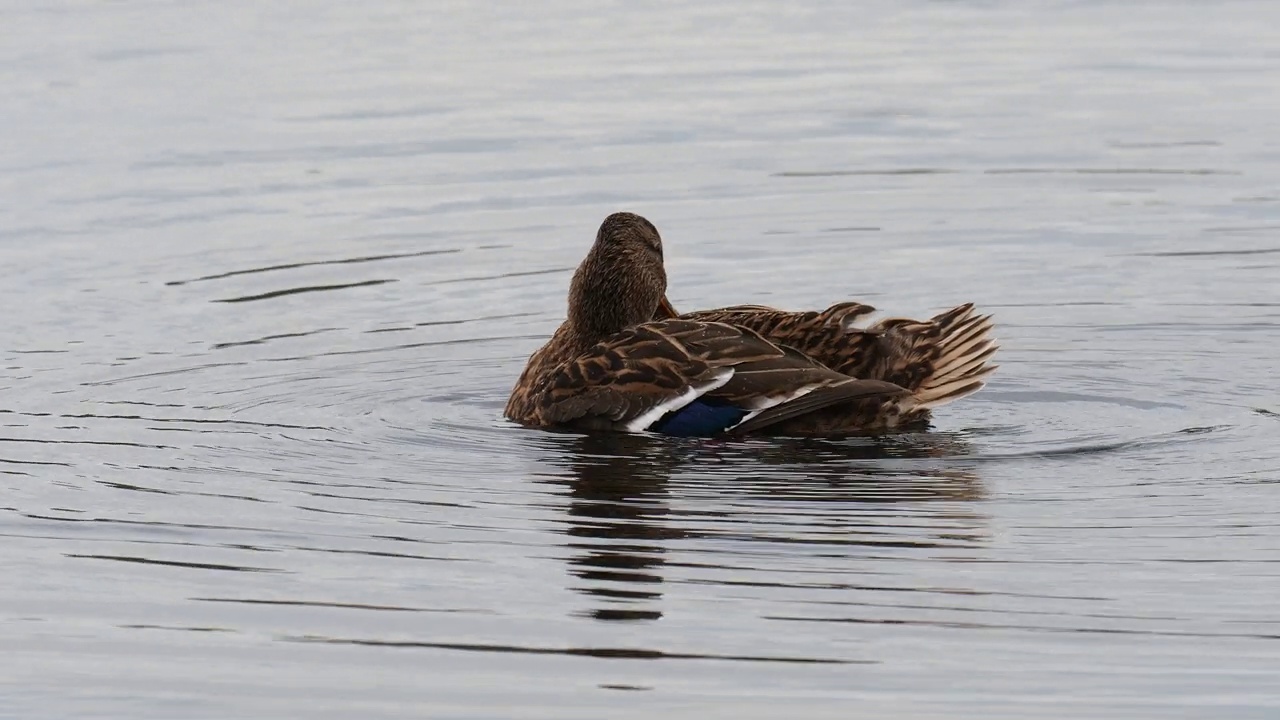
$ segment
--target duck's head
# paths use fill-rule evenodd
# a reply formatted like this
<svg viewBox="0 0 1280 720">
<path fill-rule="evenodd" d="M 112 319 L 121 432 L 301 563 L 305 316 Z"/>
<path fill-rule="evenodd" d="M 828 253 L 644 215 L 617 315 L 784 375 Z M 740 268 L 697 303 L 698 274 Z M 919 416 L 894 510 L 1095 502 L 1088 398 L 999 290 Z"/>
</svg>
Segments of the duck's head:
<svg viewBox="0 0 1280 720">
<path fill-rule="evenodd" d="M 570 287 L 568 317 L 574 328 L 591 340 L 597 340 L 619 332 L 625 328 L 652 320 L 664 300 L 667 281 L 664 267 L 662 242 L 656 227 L 642 216 L 621 211 L 608 216 L 601 225 L 593 246 L 574 274 Z"/>
</svg>

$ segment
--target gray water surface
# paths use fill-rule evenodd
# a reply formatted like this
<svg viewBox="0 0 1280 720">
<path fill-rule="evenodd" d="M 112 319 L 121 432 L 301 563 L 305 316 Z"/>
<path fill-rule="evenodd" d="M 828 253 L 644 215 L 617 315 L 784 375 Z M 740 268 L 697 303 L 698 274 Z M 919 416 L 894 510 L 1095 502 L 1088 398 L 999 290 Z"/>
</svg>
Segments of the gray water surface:
<svg viewBox="0 0 1280 720">
<path fill-rule="evenodd" d="M 10 3 L 0 50 L 0 297 L 0 718 L 1280 718 L 1280 289 L 1280 8 L 1270 3 L 955 2 L 614 4 L 557 1 L 539 4 L 273 2 Z M 801 309 L 853 298 L 914 317 L 970 300 L 996 316 L 1001 368 L 984 392 L 938 411 L 932 432 L 869 441 L 695 441 L 528 431 L 501 420 L 501 407 L 526 358 L 561 320 L 568 277 L 609 211 L 642 212 L 664 232 L 673 302 L 689 310 L 751 301 Z"/>
</svg>

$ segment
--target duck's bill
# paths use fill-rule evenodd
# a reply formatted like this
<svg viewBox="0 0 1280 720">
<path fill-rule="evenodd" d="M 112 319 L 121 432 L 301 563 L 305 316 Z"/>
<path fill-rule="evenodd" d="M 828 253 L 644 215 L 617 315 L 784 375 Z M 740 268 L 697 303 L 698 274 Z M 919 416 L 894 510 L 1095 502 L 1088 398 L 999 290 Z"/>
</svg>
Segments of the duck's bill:
<svg viewBox="0 0 1280 720">
<path fill-rule="evenodd" d="M 668 299 L 664 295 L 661 299 L 659 306 L 655 314 L 655 319 L 669 319 L 679 317 L 679 313 L 674 308 Z"/>
</svg>

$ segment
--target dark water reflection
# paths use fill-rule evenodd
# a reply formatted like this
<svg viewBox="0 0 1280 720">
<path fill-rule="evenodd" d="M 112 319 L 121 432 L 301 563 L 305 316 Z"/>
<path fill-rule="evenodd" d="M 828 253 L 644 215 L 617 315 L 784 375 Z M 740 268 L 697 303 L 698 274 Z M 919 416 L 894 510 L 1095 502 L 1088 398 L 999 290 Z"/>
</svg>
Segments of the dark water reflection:
<svg viewBox="0 0 1280 720">
<path fill-rule="evenodd" d="M 591 617 L 601 620 L 655 620 L 661 618 L 662 585 L 667 544 L 686 535 L 669 523 L 670 508 L 667 502 L 671 475 L 679 461 L 663 443 L 652 438 L 626 435 L 577 436 L 565 457 L 553 460 L 571 473 L 571 479 L 550 481 L 566 485 L 571 498 L 565 530 L 575 554 L 569 561 L 571 575 L 582 582 L 572 588 L 599 604 L 589 611 Z"/>
<path fill-rule="evenodd" d="M 575 554 L 569 561 L 569 574 L 583 582 L 572 588 L 596 602 L 588 616 L 601 620 L 660 620 L 668 547 L 684 540 L 718 538 L 740 542 L 799 543 L 835 548 L 951 548 L 981 544 L 985 536 L 984 519 L 969 503 L 983 499 L 982 483 L 972 470 L 946 466 L 962 462 L 969 445 L 958 435 L 932 434 L 838 441 L 795 439 L 760 441 L 686 441 L 655 437 L 607 434 L 571 436 L 563 451 L 545 460 L 551 467 L 567 469 L 569 476 L 544 480 L 567 488 L 570 498 L 566 531 Z M 672 495 L 679 499 L 708 494 L 733 500 L 731 509 L 690 511 L 671 508 Z M 966 504 L 945 510 L 921 512 L 919 504 L 937 500 Z M 885 461 L 935 460 L 922 467 L 889 467 Z M 776 524 L 772 507 L 793 505 Z M 894 511 L 894 504 L 911 503 L 913 511 Z M 703 566 L 732 571 L 730 566 Z"/>
</svg>

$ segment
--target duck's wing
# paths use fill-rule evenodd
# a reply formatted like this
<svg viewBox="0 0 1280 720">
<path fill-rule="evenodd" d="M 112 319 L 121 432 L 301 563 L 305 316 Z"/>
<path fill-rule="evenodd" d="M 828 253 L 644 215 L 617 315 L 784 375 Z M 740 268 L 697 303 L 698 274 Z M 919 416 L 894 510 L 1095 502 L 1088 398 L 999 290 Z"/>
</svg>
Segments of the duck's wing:
<svg viewBox="0 0 1280 720">
<path fill-rule="evenodd" d="M 619 429 L 641 431 L 669 412 L 677 411 L 710 390 L 727 382 L 733 375 L 732 368 L 714 366 L 690 354 L 682 345 L 653 327 L 642 325 L 627 330 L 593 347 L 586 353 L 563 362 L 532 388 L 526 401 L 533 406 L 532 412 L 539 424 L 572 426 L 588 429 Z"/>
<path fill-rule="evenodd" d="M 926 409 L 974 392 L 997 367 L 987 363 L 998 347 L 990 335 L 992 328 L 991 316 L 974 314 L 973 304 L 964 304 L 923 321 L 892 317 L 863 328 L 858 323 L 875 309 L 858 302 L 836 304 L 823 311 L 790 312 L 762 306 L 746 305 L 688 313 L 680 317 L 697 320 L 722 322 L 751 329 L 775 343 L 793 347 L 834 370 L 853 377 L 886 381 L 904 387 L 915 396 L 915 408 Z"/>
<path fill-rule="evenodd" d="M 903 388 L 883 381 L 851 378 L 835 371 L 793 348 L 771 342 L 751 328 L 726 323 L 681 319 L 649 324 L 660 328 L 695 355 L 714 365 L 728 364 L 735 372 L 728 381 L 708 392 L 697 404 L 724 403 L 742 411 L 737 423 L 721 429 L 738 434 L 747 434 L 826 408 L 859 399 L 878 396 L 887 398 L 906 394 Z M 681 419 L 676 417 L 665 420 L 670 423 Z"/>
<path fill-rule="evenodd" d="M 749 329 L 731 325 L 683 320 L 667 320 L 635 326 L 560 365 L 531 390 L 537 424 L 637 431 L 652 430 L 681 435 L 709 435 L 724 432 L 750 432 L 831 405 L 873 395 L 902 394 L 902 388 L 881 382 L 852 380 L 791 349 L 779 347 Z"/>
</svg>

